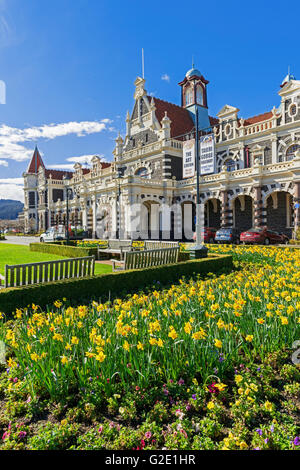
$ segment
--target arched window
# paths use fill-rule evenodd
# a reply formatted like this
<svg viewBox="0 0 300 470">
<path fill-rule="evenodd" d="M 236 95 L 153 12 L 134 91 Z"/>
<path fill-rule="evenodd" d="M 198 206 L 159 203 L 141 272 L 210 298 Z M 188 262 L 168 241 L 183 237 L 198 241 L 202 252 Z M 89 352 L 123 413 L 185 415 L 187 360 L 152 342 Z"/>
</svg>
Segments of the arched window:
<svg viewBox="0 0 300 470">
<path fill-rule="evenodd" d="M 148 173 L 148 172 L 147 168 L 143 167 L 141 168 L 140 168 L 136 171 L 135 175 L 140 177 L 145 178 L 149 176 Z"/>
<path fill-rule="evenodd" d="M 199 85 L 198 84 L 196 91 L 196 96 L 197 104 L 202 105 L 204 104 L 203 97 L 203 88 Z"/>
<path fill-rule="evenodd" d="M 229 171 L 233 171 L 239 168 L 237 168 L 237 163 L 231 158 L 230 158 L 224 161 L 224 165 L 226 166 L 228 172 Z"/>
<path fill-rule="evenodd" d="M 292 160 L 294 157 L 297 150 L 300 150 L 300 145 L 296 144 L 293 144 L 287 149 L 286 154 L 286 161 Z"/>
<path fill-rule="evenodd" d="M 185 97 L 185 105 L 187 106 L 193 103 L 193 91 L 191 87 L 190 87 L 186 90 Z"/>
</svg>

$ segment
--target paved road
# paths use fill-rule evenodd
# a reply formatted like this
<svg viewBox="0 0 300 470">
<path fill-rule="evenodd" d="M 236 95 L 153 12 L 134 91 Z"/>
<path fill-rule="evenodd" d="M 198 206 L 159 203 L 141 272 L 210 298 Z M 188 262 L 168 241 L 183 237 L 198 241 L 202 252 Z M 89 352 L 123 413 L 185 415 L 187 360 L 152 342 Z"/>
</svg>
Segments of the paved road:
<svg viewBox="0 0 300 470">
<path fill-rule="evenodd" d="M 31 237 L 25 236 L 10 236 L 6 235 L 6 240 L 4 240 L 0 241 L 1 244 L 11 244 L 24 245 L 28 246 L 30 243 L 39 242 L 39 237 L 29 236 Z"/>
</svg>

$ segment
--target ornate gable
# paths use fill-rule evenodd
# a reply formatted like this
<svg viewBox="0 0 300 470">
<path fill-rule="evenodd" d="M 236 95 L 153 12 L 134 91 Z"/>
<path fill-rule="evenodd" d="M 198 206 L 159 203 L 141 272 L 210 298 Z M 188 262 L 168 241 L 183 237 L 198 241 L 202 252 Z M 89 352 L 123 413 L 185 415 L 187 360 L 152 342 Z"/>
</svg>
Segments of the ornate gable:
<svg viewBox="0 0 300 470">
<path fill-rule="evenodd" d="M 217 114 L 217 116 L 221 119 L 227 119 L 232 117 L 236 117 L 238 112 L 239 112 L 239 109 L 230 105 L 228 105 L 226 104 Z"/>
</svg>

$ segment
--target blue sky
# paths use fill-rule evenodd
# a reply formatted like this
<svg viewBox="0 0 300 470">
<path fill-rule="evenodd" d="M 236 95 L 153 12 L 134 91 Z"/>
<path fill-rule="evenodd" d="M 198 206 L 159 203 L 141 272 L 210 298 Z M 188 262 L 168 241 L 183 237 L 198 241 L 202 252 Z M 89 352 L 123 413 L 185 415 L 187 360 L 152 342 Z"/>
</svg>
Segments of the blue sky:
<svg viewBox="0 0 300 470">
<path fill-rule="evenodd" d="M 145 74 L 147 91 L 162 99 L 180 104 L 180 89 L 178 85 L 191 65 L 193 55 L 195 65 L 210 82 L 208 89 L 208 101 L 211 115 L 215 115 L 226 103 L 238 107 L 243 118 L 267 111 L 279 104 L 278 89 L 289 67 L 296 78 L 300 77 L 299 48 L 299 35 L 295 18 L 299 18 L 300 6 L 297 1 L 290 0 L 287 14 L 281 1 L 256 1 L 246 2 L 234 1 L 194 2 L 190 3 L 174 0 L 144 2 L 133 0 L 121 1 L 89 0 L 0 0 L 0 79 L 6 83 L 6 104 L 0 104 L 0 197 L 22 198 L 21 177 L 28 164 L 28 159 L 37 143 L 47 167 L 67 167 L 92 155 L 102 155 L 107 160 L 111 160 L 114 141 L 119 130 L 124 134 L 126 110 L 133 107 L 134 79 L 141 74 L 141 47 L 145 49 Z"/>
</svg>

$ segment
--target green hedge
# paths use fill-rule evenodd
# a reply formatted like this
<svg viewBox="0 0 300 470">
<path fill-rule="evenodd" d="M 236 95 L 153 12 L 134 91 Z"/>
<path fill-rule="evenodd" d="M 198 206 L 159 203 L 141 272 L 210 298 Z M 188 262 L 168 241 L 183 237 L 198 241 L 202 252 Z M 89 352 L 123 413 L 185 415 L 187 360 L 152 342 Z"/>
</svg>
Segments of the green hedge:
<svg viewBox="0 0 300 470">
<path fill-rule="evenodd" d="M 65 297 L 74 304 L 80 302 L 88 302 L 92 299 L 104 301 L 117 296 L 125 296 L 130 293 L 153 286 L 153 284 L 158 282 L 162 285 L 167 285 L 171 283 L 176 283 L 183 276 L 190 277 L 196 274 L 204 275 L 208 273 L 214 273 L 222 271 L 228 271 L 233 269 L 232 255 L 217 255 L 215 254 L 208 258 L 183 262 L 178 264 L 160 266 L 148 268 L 142 270 L 133 270 L 94 276 L 89 278 L 77 279 L 72 279 L 30 286 L 4 289 L 0 291 L 0 311 L 8 314 L 16 310 L 16 308 L 23 308 L 33 303 L 43 307 Z"/>
<path fill-rule="evenodd" d="M 54 254 L 59 256 L 71 258 L 90 256 L 94 255 L 97 259 L 97 248 L 87 248 L 63 245 L 59 243 L 32 243 L 28 246 L 30 246 L 30 251 Z"/>
<path fill-rule="evenodd" d="M 300 245 L 300 240 L 291 239 L 290 241 L 289 239 L 289 244 L 292 245 Z"/>
</svg>

